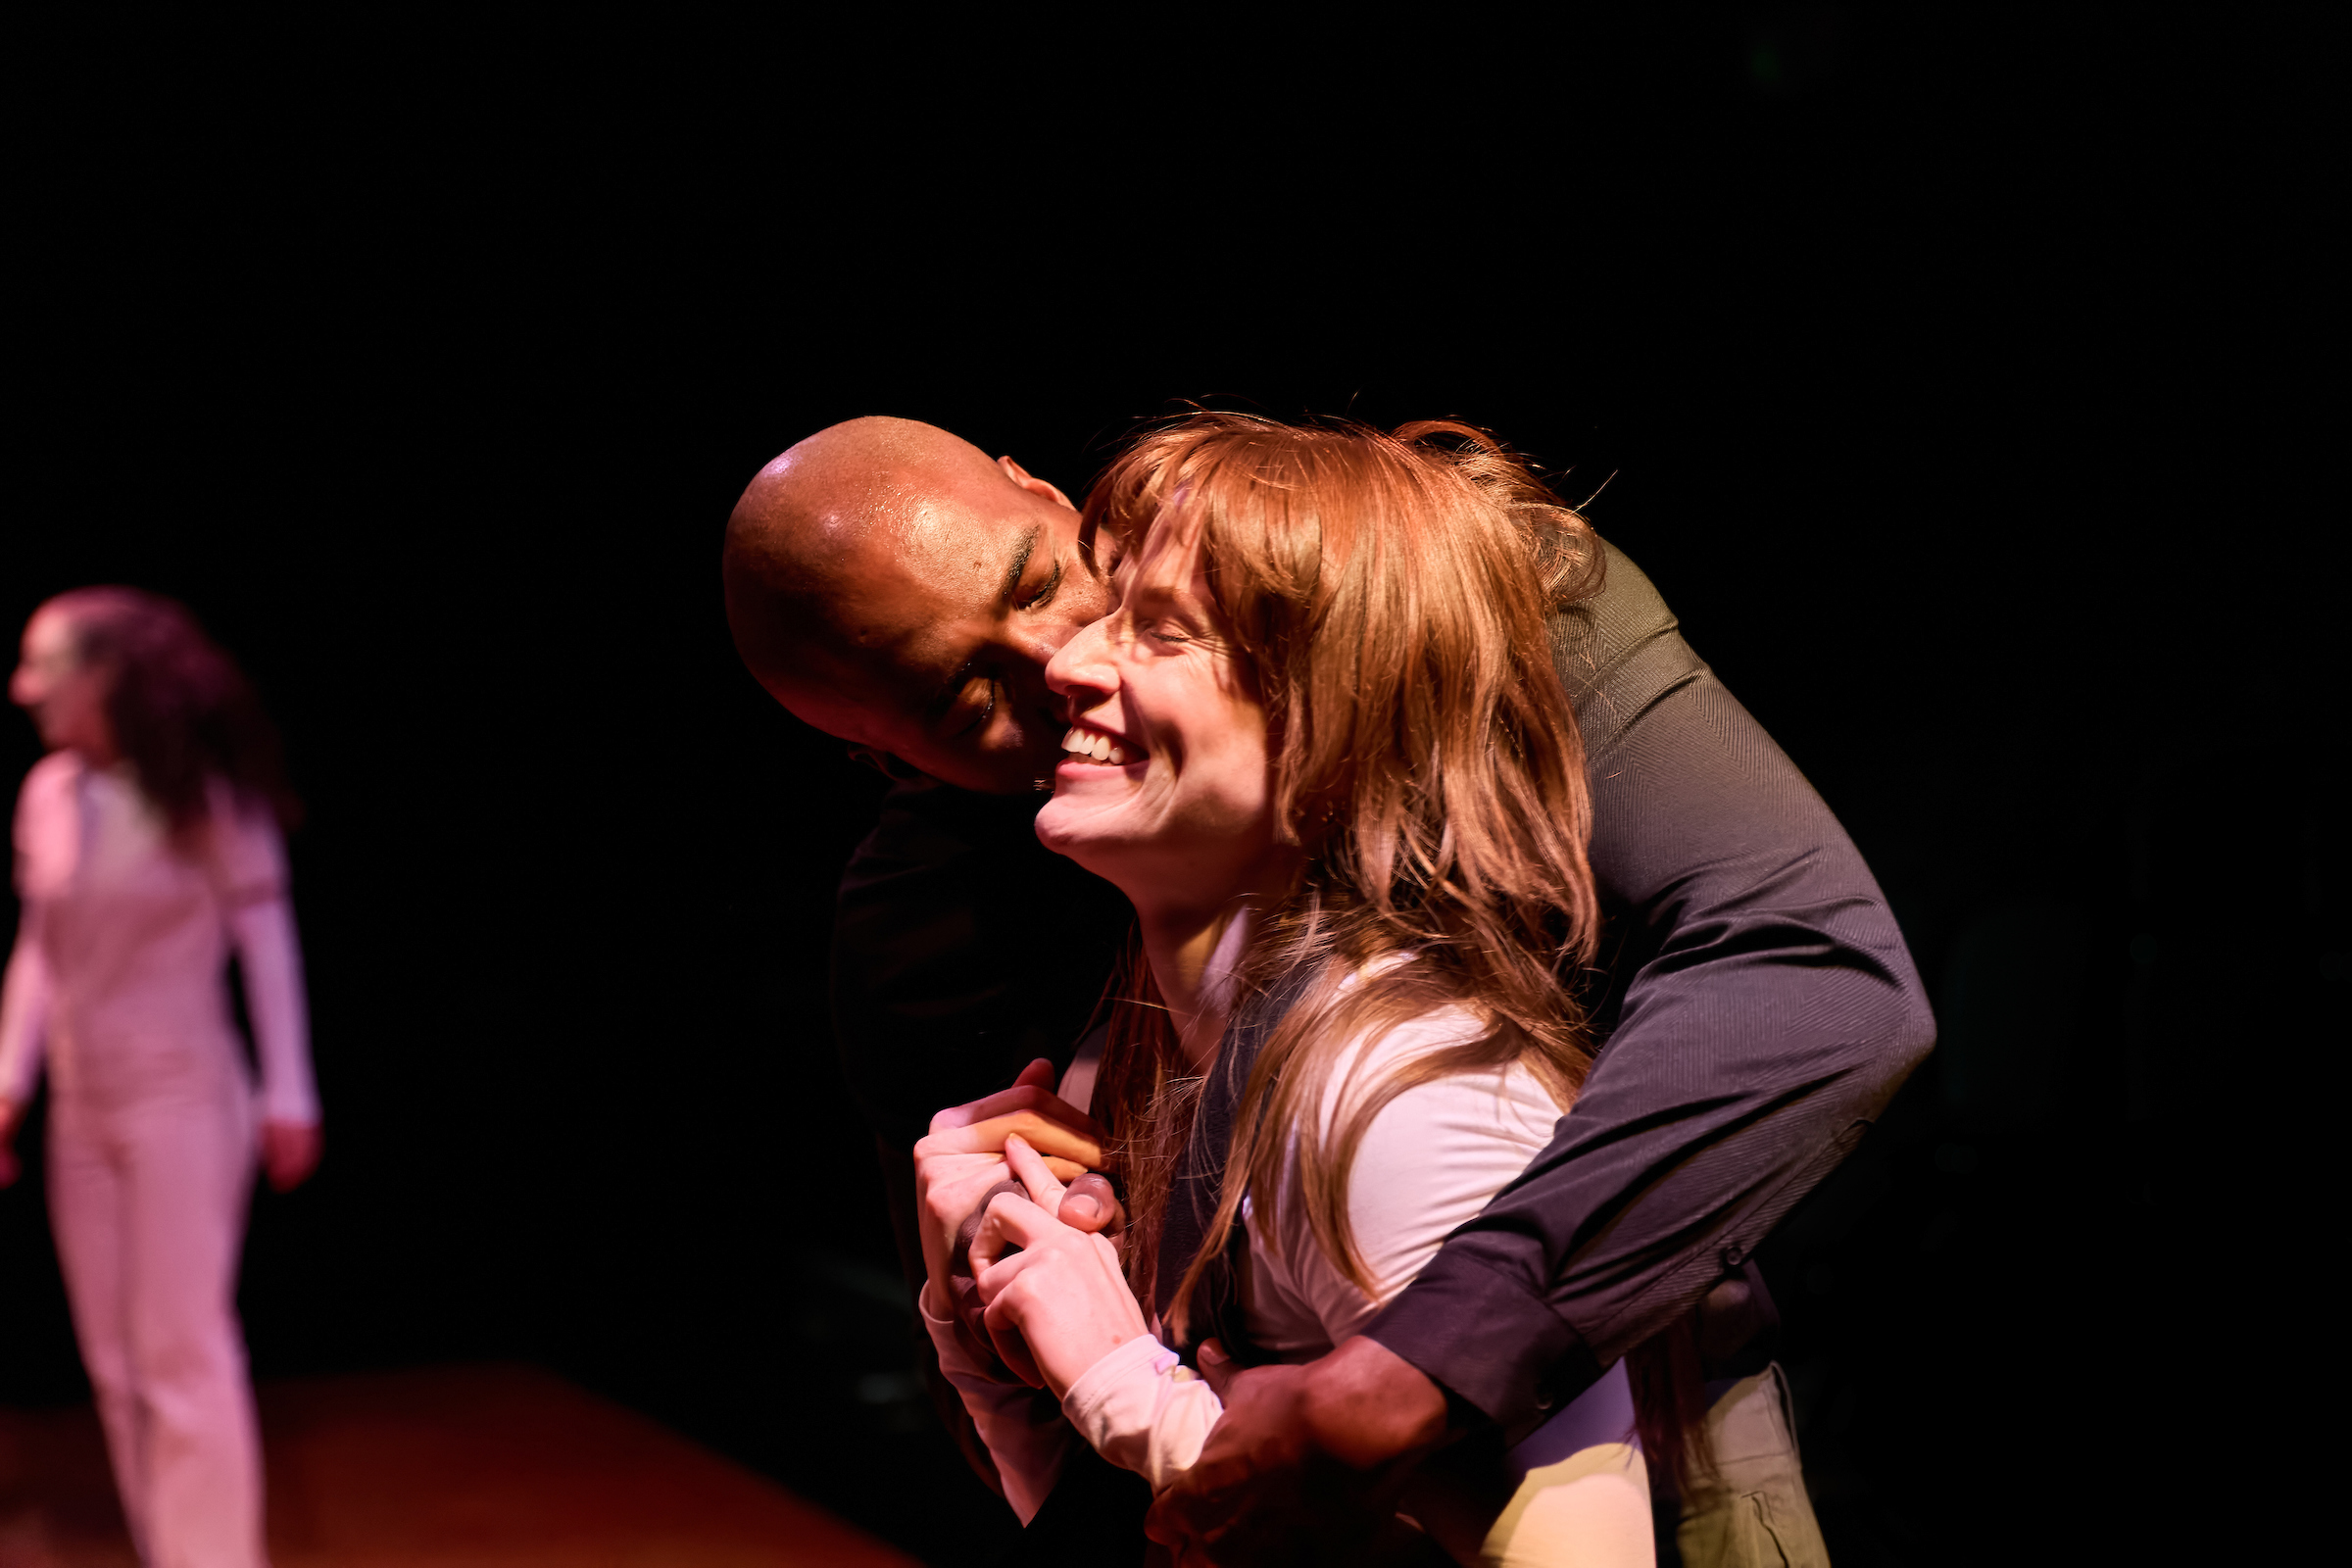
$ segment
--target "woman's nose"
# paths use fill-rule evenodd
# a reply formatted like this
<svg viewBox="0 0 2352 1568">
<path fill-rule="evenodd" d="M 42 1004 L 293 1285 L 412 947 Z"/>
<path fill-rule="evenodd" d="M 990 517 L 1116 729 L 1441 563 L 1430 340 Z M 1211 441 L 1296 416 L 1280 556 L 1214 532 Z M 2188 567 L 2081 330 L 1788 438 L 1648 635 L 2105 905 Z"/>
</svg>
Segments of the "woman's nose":
<svg viewBox="0 0 2352 1568">
<path fill-rule="evenodd" d="M 1068 698 L 1081 691 L 1107 694 L 1117 688 L 1117 675 L 1107 656 L 1109 647 L 1105 629 L 1108 616 L 1082 627 L 1048 662 L 1046 670 L 1047 685 L 1059 697 Z"/>
</svg>

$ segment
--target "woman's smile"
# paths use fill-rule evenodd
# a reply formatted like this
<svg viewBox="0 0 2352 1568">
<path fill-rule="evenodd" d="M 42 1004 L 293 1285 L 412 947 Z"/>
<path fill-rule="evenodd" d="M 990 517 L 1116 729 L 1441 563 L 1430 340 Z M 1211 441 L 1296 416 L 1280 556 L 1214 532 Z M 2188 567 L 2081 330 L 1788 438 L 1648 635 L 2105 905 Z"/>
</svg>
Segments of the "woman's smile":
<svg viewBox="0 0 2352 1568">
<path fill-rule="evenodd" d="M 1155 529 L 1141 554 L 1121 571 L 1121 602 L 1111 613 L 1081 631 L 1048 665 L 1047 682 L 1067 705 L 1068 720 L 1053 797 L 1036 818 L 1040 840 L 1121 887 L 1140 906 L 1162 900 L 1196 907 L 1224 899 L 1254 882 L 1274 838 L 1264 717 L 1248 676 L 1229 647 L 1194 531 L 1178 524 Z"/>
<path fill-rule="evenodd" d="M 1076 769 L 1107 766 L 1112 769 L 1145 765 L 1150 756 L 1144 747 L 1126 737 L 1113 734 L 1090 724 L 1082 723 L 1069 729 L 1063 741 L 1064 756 L 1059 767 Z"/>
</svg>

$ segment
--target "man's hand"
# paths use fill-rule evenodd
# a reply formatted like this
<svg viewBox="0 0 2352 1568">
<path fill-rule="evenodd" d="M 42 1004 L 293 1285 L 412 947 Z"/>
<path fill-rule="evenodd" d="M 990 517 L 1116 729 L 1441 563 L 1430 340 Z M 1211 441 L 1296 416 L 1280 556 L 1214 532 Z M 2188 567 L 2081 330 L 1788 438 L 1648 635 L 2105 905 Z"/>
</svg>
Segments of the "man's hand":
<svg viewBox="0 0 2352 1568">
<path fill-rule="evenodd" d="M 1125 1228 L 1126 1214 L 1107 1176 L 1089 1172 L 1069 1181 L 1057 1209 L 1057 1217 L 1063 1224 L 1087 1233 L 1115 1236 Z"/>
<path fill-rule="evenodd" d="M 1267 1565 L 1350 1560 L 1378 1533 L 1393 1528 L 1396 1499 L 1416 1461 L 1446 1440 L 1446 1404 L 1443 1390 L 1404 1360 L 1367 1337 L 1357 1336 L 1312 1364 L 1233 1371 L 1231 1362 L 1203 1348 L 1200 1368 L 1225 1404 L 1199 1460 L 1156 1499 L 1146 1524 L 1149 1537 L 1174 1548 L 1180 1564 Z"/>
<path fill-rule="evenodd" d="M 318 1124 L 265 1119 L 261 1129 L 261 1154 L 264 1171 L 271 1188 L 280 1194 L 289 1192 L 303 1183 L 316 1170 L 322 1153 L 322 1133 Z"/>
</svg>

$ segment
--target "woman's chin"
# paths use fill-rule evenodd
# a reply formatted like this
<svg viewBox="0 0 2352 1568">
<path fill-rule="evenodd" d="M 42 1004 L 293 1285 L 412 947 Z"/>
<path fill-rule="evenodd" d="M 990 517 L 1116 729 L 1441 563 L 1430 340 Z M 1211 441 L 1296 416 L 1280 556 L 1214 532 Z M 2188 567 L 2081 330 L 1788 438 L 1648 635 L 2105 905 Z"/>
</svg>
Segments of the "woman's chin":
<svg viewBox="0 0 2352 1568">
<path fill-rule="evenodd" d="M 1135 834 L 1119 819 L 1125 814 L 1119 808 L 1126 803 L 1088 798 L 1090 792 L 1058 779 L 1054 797 L 1039 809 L 1034 828 L 1041 843 L 1049 850 L 1071 858 L 1100 875 L 1107 875 L 1107 865 L 1134 848 Z"/>
<path fill-rule="evenodd" d="M 1077 858 L 1087 842 L 1097 836 L 1090 828 L 1089 817 L 1099 814 L 1079 807 L 1062 791 L 1058 790 L 1039 810 L 1035 819 L 1035 830 L 1041 842 L 1055 853 Z"/>
</svg>

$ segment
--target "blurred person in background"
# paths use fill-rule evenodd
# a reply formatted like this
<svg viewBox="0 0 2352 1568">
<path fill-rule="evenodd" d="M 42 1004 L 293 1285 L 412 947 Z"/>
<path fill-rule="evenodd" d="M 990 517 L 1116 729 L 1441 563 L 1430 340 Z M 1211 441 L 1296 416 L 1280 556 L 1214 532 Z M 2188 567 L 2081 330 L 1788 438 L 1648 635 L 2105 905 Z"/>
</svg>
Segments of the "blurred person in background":
<svg viewBox="0 0 2352 1568">
<path fill-rule="evenodd" d="M 0 1183 L 18 1174 L 9 1146 L 46 1055 L 49 1067 L 48 1197 L 77 1340 L 93 1387 L 126 1521 L 142 1561 L 163 1568 L 244 1568 L 265 1563 L 260 1441 L 234 1293 L 256 1157 L 279 1192 L 302 1183 L 318 1162 L 321 1141 L 281 829 L 298 808 L 282 778 L 276 735 L 238 668 L 179 604 L 136 590 L 103 586 L 58 595 L 31 616 L 9 689 L 50 751 L 26 775 L 14 816 L 15 876 L 23 910 L 0 1000 Z M 262 1079 L 258 1100 L 232 1024 L 224 973 L 232 951 L 240 963 Z"/>
</svg>

